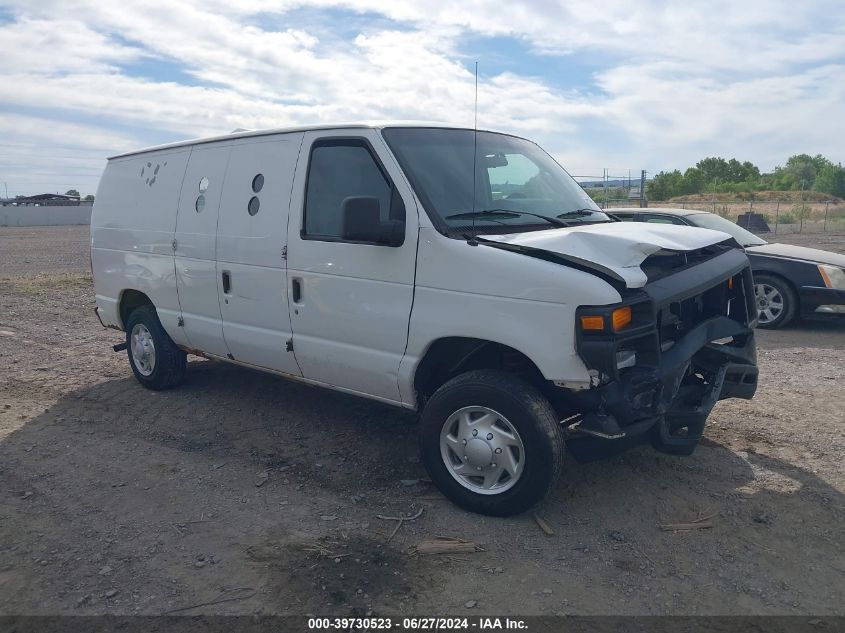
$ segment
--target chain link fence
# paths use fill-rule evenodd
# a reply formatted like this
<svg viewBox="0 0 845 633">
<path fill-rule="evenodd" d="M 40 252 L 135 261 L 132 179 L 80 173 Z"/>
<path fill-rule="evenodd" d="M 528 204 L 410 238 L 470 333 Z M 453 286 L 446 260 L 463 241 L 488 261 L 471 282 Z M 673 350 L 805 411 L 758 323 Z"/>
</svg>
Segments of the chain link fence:
<svg viewBox="0 0 845 633">
<path fill-rule="evenodd" d="M 587 175 L 573 176 L 591 197 L 601 208 L 620 207 L 639 207 L 644 201 L 642 186 L 645 181 L 645 172 L 638 170 L 615 173 L 605 169 L 601 175 Z"/>
<path fill-rule="evenodd" d="M 772 234 L 813 233 L 823 233 L 828 232 L 845 233 L 845 201 L 796 201 L 792 199 L 756 201 L 723 199 L 709 202 L 700 201 L 692 202 L 662 202 L 648 201 L 648 207 L 669 207 L 687 209 L 695 209 L 715 213 L 736 223 L 741 215 L 752 213 L 762 218 L 769 227 Z"/>
<path fill-rule="evenodd" d="M 816 233 L 845 233 L 845 201 L 840 199 L 820 200 L 803 199 L 813 196 L 811 191 L 798 197 L 797 193 L 778 195 L 774 192 L 762 192 L 762 199 L 750 200 L 746 197 L 730 199 L 721 194 L 709 198 L 705 195 L 688 196 L 700 199 L 660 201 L 648 200 L 641 187 L 646 183 L 646 172 L 641 170 L 617 170 L 603 169 L 601 175 L 579 175 L 573 176 L 597 204 L 604 209 L 627 207 L 654 207 L 694 209 L 715 213 L 734 222 L 744 215 L 742 226 L 750 226 L 754 232 L 766 232 L 759 229 L 764 221 L 771 234 Z M 749 213 L 756 215 L 753 223 L 747 224 Z"/>
</svg>

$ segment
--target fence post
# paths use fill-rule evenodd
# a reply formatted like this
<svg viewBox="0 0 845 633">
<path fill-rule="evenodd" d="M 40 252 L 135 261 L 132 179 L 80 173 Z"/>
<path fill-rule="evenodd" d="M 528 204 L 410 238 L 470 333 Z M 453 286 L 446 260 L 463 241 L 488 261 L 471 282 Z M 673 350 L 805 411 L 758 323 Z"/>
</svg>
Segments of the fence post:
<svg viewBox="0 0 845 633">
<path fill-rule="evenodd" d="M 826 230 L 828 215 L 829 201 L 826 201 L 825 206 L 825 212 L 824 219 L 823 232 L 826 232 Z"/>
<path fill-rule="evenodd" d="M 604 180 L 603 191 L 603 209 L 607 209 L 607 201 L 608 203 L 607 197 L 608 193 L 607 176 L 608 176 L 607 172 L 607 168 L 604 168 L 604 177 L 603 175 Z"/>
<path fill-rule="evenodd" d="M 775 229 L 775 233 L 776 235 L 778 231 L 779 213 L 780 200 L 777 201 L 776 210 Z"/>
</svg>

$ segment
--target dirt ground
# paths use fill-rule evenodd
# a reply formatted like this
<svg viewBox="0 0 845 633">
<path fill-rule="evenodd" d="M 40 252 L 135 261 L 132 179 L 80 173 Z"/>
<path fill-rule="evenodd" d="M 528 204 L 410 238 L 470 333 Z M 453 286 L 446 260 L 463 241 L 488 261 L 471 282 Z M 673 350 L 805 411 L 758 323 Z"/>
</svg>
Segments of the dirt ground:
<svg viewBox="0 0 845 633">
<path fill-rule="evenodd" d="M 417 454 L 413 414 L 224 364 L 192 359 L 185 386 L 169 392 L 147 392 L 132 377 L 125 354 L 110 351 L 122 334 L 101 328 L 94 316 L 85 227 L 0 228 L 0 614 L 217 614 L 422 615 L 445 614 L 845 614 L 845 467 L 845 323 L 802 322 L 782 331 L 758 333 L 761 383 L 755 400 L 718 403 L 701 446 L 691 458 L 673 458 L 641 447 L 609 460 L 580 465 L 569 458 L 559 488 L 538 512 L 555 531 L 547 537 L 529 515 L 500 520 L 457 510 L 428 484 Z M 413 555 L 413 545 L 435 535 L 475 541 L 481 551 L 450 556 Z M 789 236 L 792 242 L 845 251 L 845 236 Z M 711 529 L 662 532 L 660 525 L 710 517 Z M 415 514 L 424 513 L 389 537 L 397 523 L 377 515 Z"/>
</svg>

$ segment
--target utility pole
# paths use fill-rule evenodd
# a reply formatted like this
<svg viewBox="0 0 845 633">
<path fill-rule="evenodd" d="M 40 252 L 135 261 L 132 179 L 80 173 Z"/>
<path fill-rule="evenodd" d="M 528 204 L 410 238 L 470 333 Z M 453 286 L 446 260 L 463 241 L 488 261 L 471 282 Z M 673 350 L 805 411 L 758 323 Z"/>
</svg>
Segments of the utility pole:
<svg viewBox="0 0 845 633">
<path fill-rule="evenodd" d="M 646 170 L 641 170 L 640 187 L 640 208 L 647 208 L 647 200 L 645 196 L 646 174 Z"/>
<path fill-rule="evenodd" d="M 804 189 L 805 191 L 805 179 L 802 179 L 801 184 L 801 209 L 799 215 L 799 233 L 803 232 L 803 220 L 806 211 Z"/>
<path fill-rule="evenodd" d="M 718 177 L 714 177 L 714 183 L 712 199 L 713 209 L 713 213 L 716 213 L 716 193 Z"/>
<path fill-rule="evenodd" d="M 608 203 L 607 197 L 608 193 L 607 178 L 607 168 L 604 168 L 604 185 L 603 189 L 604 193 L 603 198 L 603 208 L 607 210 L 607 201 Z"/>
</svg>

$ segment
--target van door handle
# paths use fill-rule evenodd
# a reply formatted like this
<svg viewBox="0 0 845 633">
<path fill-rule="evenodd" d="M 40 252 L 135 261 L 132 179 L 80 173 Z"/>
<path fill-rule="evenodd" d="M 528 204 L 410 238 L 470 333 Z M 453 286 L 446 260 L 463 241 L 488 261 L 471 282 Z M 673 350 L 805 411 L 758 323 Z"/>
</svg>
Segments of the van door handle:
<svg viewBox="0 0 845 633">
<path fill-rule="evenodd" d="M 292 298 L 293 302 L 298 304 L 301 303 L 302 297 L 302 280 L 299 278 L 292 278 Z"/>
<path fill-rule="evenodd" d="M 229 294 L 231 289 L 231 275 L 230 271 L 222 271 L 222 282 L 223 290 L 224 294 Z"/>
</svg>

